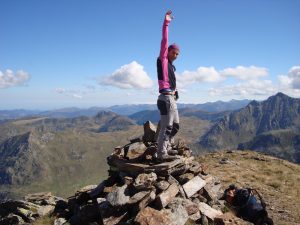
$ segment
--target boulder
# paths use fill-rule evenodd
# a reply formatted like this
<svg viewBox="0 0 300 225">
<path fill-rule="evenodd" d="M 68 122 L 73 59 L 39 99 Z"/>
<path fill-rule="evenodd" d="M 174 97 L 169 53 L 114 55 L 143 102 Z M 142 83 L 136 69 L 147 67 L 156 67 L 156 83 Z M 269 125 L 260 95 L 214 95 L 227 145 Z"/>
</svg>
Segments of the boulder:
<svg viewBox="0 0 300 225">
<path fill-rule="evenodd" d="M 144 174 L 146 173 L 139 174 L 135 180 L 134 184 L 133 184 L 136 189 L 139 190 L 144 190 L 151 189 L 151 188 L 156 180 L 157 180 L 157 175 L 155 173 L 151 172 L 152 173 Z"/>
<path fill-rule="evenodd" d="M 168 181 L 162 180 L 160 181 L 155 183 L 155 187 L 160 191 L 163 191 L 167 189 L 170 185 L 170 183 L 166 182 Z"/>
<path fill-rule="evenodd" d="M 144 128 L 144 134 L 143 138 L 142 138 L 144 142 L 154 142 L 156 141 L 155 136 L 156 138 L 156 128 L 154 124 L 150 121 L 146 121 L 143 126 Z"/>
<path fill-rule="evenodd" d="M 122 187 L 116 187 L 115 190 L 109 193 L 106 198 L 109 203 L 113 206 L 120 206 L 124 205 L 128 203 L 130 198 L 127 187 L 127 185 L 123 185 Z"/>
<path fill-rule="evenodd" d="M 155 209 L 148 207 L 146 207 L 146 208 L 140 211 L 137 215 L 135 219 L 135 223 L 138 225 L 177 225 L 172 219 L 167 211 L 159 211 Z"/>
</svg>

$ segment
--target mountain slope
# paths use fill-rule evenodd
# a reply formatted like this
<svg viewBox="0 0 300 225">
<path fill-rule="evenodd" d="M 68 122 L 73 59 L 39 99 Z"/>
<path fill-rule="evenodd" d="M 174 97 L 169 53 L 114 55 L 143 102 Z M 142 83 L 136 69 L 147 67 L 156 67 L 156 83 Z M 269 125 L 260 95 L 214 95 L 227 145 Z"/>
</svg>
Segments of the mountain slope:
<svg viewBox="0 0 300 225">
<path fill-rule="evenodd" d="M 43 160 L 40 159 L 40 155 L 35 153 L 36 144 L 32 137 L 31 131 L 26 133 L 9 138 L 0 145 L 0 184 L 3 185 L 29 184 L 32 180 L 40 178 L 43 174 L 45 168 L 42 165 Z"/>
<path fill-rule="evenodd" d="M 283 130 L 287 129 L 288 131 L 293 133 L 294 137 L 298 135 L 300 130 L 300 99 L 292 98 L 279 92 L 277 95 L 269 97 L 268 99 L 262 102 L 253 101 L 244 108 L 233 112 L 219 121 L 201 138 L 200 143 L 201 149 L 210 150 L 227 149 L 225 148 L 235 149 L 240 145 L 241 147 L 243 143 L 247 143 L 253 140 L 257 136 L 267 132 L 278 130 Z M 295 150 L 292 143 L 290 143 L 291 151 L 295 153 Z M 276 141 L 272 145 L 277 146 Z M 295 158 L 294 156 L 289 158 Z"/>
<path fill-rule="evenodd" d="M 239 187 L 248 187 L 256 189 L 260 193 L 267 204 L 267 208 L 268 212 L 274 220 L 274 224 L 279 225 L 295 225 L 299 224 L 300 218 L 300 208 L 299 210 L 300 200 L 299 196 L 300 188 L 300 165 L 295 164 L 290 162 L 263 154 L 250 151 L 220 151 L 218 152 L 202 155 L 198 160 L 206 165 L 208 173 L 219 178 L 224 189 L 231 184 L 235 184 Z"/>
<path fill-rule="evenodd" d="M 8 195 L 13 196 L 19 195 L 24 192 L 42 190 L 46 188 L 56 191 L 62 195 L 74 190 L 78 178 L 81 182 L 77 185 L 97 180 L 106 174 L 106 158 L 114 146 L 128 143 L 128 138 L 133 138 L 139 136 L 142 132 L 142 128 L 137 126 L 129 118 L 121 116 L 111 112 L 100 112 L 96 116 L 92 117 L 60 118 L 60 119 L 40 117 L 20 119 L 11 121 L 1 124 L 0 135 L 0 196 Z"/>
</svg>

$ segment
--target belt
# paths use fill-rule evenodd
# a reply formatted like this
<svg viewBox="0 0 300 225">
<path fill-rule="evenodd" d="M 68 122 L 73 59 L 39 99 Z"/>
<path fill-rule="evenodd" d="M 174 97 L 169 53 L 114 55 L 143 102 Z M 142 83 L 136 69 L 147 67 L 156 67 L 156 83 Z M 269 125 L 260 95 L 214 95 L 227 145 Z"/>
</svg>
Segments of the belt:
<svg viewBox="0 0 300 225">
<path fill-rule="evenodd" d="M 160 94 L 167 95 L 174 95 L 176 93 L 172 92 L 165 92 Z"/>
</svg>

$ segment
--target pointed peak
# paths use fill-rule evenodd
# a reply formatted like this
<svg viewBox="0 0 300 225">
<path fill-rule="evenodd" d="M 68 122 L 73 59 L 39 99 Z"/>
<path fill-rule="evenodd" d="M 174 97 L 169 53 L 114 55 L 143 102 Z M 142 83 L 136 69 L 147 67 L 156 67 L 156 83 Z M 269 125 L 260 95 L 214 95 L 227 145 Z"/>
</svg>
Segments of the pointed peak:
<svg viewBox="0 0 300 225">
<path fill-rule="evenodd" d="M 278 93 L 274 95 L 269 97 L 266 101 L 271 101 L 279 99 L 291 99 L 291 97 L 281 92 L 278 92 Z"/>
<path fill-rule="evenodd" d="M 289 97 L 289 96 L 281 92 L 279 92 L 274 96 L 277 97 Z"/>
</svg>

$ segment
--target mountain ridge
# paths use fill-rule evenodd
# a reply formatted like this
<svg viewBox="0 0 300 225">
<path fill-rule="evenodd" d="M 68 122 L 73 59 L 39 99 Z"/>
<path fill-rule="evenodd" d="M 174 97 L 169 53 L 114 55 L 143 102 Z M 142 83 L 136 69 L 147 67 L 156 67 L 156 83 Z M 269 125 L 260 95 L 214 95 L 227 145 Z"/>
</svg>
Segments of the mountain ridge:
<svg viewBox="0 0 300 225">
<path fill-rule="evenodd" d="M 243 147 L 243 143 L 249 142 L 258 135 L 271 131 L 290 129 L 296 136 L 299 134 L 300 126 L 300 99 L 290 97 L 282 93 L 278 93 L 277 95 L 271 96 L 266 100 L 261 102 L 253 101 L 243 108 L 230 113 L 215 123 L 207 133 L 201 137 L 199 144 L 202 149 L 212 150 L 227 149 L 225 148 L 233 149 L 237 149 L 239 145 Z M 290 154 L 294 154 L 298 155 L 297 149 L 292 148 Z M 289 157 L 293 159 L 298 157 Z M 255 148 L 250 149 L 255 151 Z"/>
</svg>

